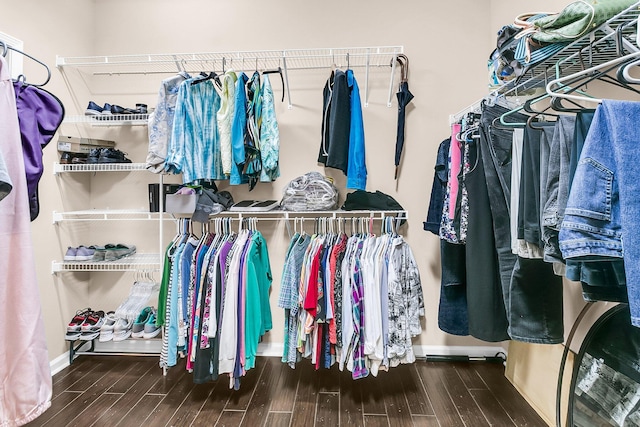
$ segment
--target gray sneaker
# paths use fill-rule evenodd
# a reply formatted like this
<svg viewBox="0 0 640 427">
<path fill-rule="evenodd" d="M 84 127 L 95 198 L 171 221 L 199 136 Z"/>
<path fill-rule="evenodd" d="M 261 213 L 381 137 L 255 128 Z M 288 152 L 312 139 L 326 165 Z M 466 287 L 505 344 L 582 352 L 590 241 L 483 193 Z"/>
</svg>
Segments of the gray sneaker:
<svg viewBox="0 0 640 427">
<path fill-rule="evenodd" d="M 91 262 L 103 261 L 105 260 L 106 250 L 107 249 L 103 246 L 93 245 L 88 248 L 95 250 L 94 251 L 93 258 L 92 258 Z"/>
<path fill-rule="evenodd" d="M 114 244 L 108 244 L 104 246 L 106 250 L 105 255 L 105 261 L 114 261 L 133 254 L 136 252 L 136 245 L 129 245 L 129 246 L 122 244 L 112 245 Z"/>
</svg>

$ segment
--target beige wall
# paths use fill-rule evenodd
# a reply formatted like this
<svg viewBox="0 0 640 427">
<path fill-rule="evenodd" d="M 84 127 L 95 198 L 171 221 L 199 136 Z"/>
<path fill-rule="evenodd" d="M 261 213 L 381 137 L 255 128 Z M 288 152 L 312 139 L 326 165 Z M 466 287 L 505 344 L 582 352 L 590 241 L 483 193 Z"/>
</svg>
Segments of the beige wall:
<svg viewBox="0 0 640 427">
<path fill-rule="evenodd" d="M 25 50 L 49 64 L 54 76 L 47 88 L 63 100 L 70 114 L 80 114 L 89 100 L 129 105 L 142 101 L 155 106 L 155 93 L 162 76 L 149 76 L 142 81 L 115 77 L 89 91 L 74 83 L 78 90 L 73 99 L 55 65 L 55 55 L 67 56 L 280 49 L 385 45 L 403 45 L 410 60 L 410 86 L 415 98 L 408 114 L 405 151 L 399 182 L 392 181 L 396 109 L 387 107 L 388 74 L 377 69 L 371 77 L 370 106 L 364 110 L 369 176 L 367 191 L 380 190 L 395 197 L 409 212 L 410 220 L 404 232 L 416 255 L 421 272 L 426 305 L 425 331 L 415 344 L 441 346 L 488 344 L 471 338 L 448 336 L 437 329 L 439 282 L 439 248 L 437 238 L 421 229 L 427 209 L 436 147 L 448 134 L 448 116 L 486 94 L 486 60 L 494 45 L 496 31 L 519 13 L 535 10 L 560 10 L 566 1 L 548 0 L 537 2 L 494 0 L 473 2 L 462 0 L 444 2 L 402 1 L 391 3 L 383 0 L 345 2 L 336 0 L 303 3 L 283 0 L 247 5 L 225 0 L 215 2 L 197 1 L 140 0 L 19 2 L 0 0 L 5 12 L 0 19 L 0 30 L 25 41 Z M 51 211 L 98 207 L 146 207 L 146 185 L 154 177 L 137 175 L 75 176 L 52 177 L 51 164 L 58 159 L 54 144 L 45 150 L 46 169 L 41 185 L 42 213 L 33 225 L 39 281 L 51 360 L 67 350 L 63 337 L 65 325 L 76 309 L 88 306 L 112 310 L 126 294 L 134 276 L 128 273 L 62 274 L 51 276 L 50 261 L 61 258 L 67 245 L 89 244 L 117 240 L 135 244 L 146 250 L 157 251 L 156 227 L 108 222 L 95 228 L 80 224 L 51 225 Z M 280 127 L 282 177 L 273 184 L 262 184 L 250 195 L 243 186 L 230 188 L 236 198 L 280 198 L 282 187 L 291 179 L 310 170 L 320 170 L 315 161 L 321 117 L 321 91 L 329 70 L 316 72 L 302 71 L 289 74 L 293 109 L 278 104 L 277 114 Z M 100 136 L 115 139 L 134 161 L 143 161 L 146 152 L 144 128 L 98 131 Z M 265 226 L 275 276 L 272 301 L 278 296 L 280 273 L 287 237 L 283 224 Z M 511 378 L 537 407 L 549 407 L 548 402 L 536 403 L 543 398 L 530 391 L 535 385 L 517 372 L 532 365 L 518 361 L 510 362 Z M 566 326 L 572 323 L 581 305 L 577 287 L 566 286 Z M 282 342 L 282 313 L 273 302 L 274 328 L 267 341 Z M 555 386 L 553 371 L 546 382 L 544 374 L 536 380 L 535 388 Z M 86 129 L 65 126 L 64 133 L 85 135 Z M 331 169 L 326 171 L 344 188 L 344 178 Z M 542 353 L 540 360 L 553 360 L 555 352 Z M 165 235 L 172 235 L 175 226 L 166 224 Z M 281 84 L 273 79 L 275 92 L 279 94 Z M 27 77 L 33 66 L 26 61 Z M 356 69 L 356 77 L 362 81 L 363 75 Z"/>
</svg>

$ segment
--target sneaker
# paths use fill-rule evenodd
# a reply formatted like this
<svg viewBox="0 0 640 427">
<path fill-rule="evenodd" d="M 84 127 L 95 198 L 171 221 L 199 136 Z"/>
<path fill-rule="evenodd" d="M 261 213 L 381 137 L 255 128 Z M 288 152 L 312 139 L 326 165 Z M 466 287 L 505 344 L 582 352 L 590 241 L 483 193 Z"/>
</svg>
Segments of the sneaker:
<svg viewBox="0 0 640 427">
<path fill-rule="evenodd" d="M 94 256 L 95 250 L 90 247 L 86 247 L 82 245 L 77 248 L 75 259 L 77 261 L 88 261 L 92 260 Z"/>
<path fill-rule="evenodd" d="M 60 163 L 61 164 L 71 164 L 72 162 L 73 157 L 73 153 L 67 152 L 63 152 L 62 154 L 61 152 Z"/>
<path fill-rule="evenodd" d="M 102 110 L 101 115 L 104 116 L 110 116 L 112 115 L 111 108 L 112 108 L 111 104 L 107 103 L 105 103 Z"/>
<path fill-rule="evenodd" d="M 68 248 L 64 256 L 64 261 L 76 261 L 76 257 L 78 248 L 76 247 L 68 247 Z"/>
<path fill-rule="evenodd" d="M 104 322 L 105 313 L 101 310 L 95 311 L 88 315 L 85 321 L 81 326 L 81 335 L 79 339 L 86 341 L 90 341 L 98 337 L 100 333 L 100 329 Z"/>
<path fill-rule="evenodd" d="M 93 256 L 91 261 L 94 262 L 104 261 L 105 260 L 106 250 L 105 246 L 101 246 L 93 245 L 88 248 L 90 248 L 94 250 Z"/>
<path fill-rule="evenodd" d="M 89 315 L 93 312 L 91 308 L 87 308 L 77 311 L 75 315 L 69 323 L 68 323 L 66 332 L 65 339 L 71 341 L 77 340 L 81 335 L 81 329 L 82 325 L 86 320 Z"/>
<path fill-rule="evenodd" d="M 105 245 L 106 250 L 105 255 L 105 261 L 114 261 L 133 254 L 136 252 L 136 245 L 128 245 L 120 244 L 115 245 L 111 244 Z"/>
<path fill-rule="evenodd" d="M 100 148 L 95 148 L 90 150 L 86 163 L 89 164 L 95 164 L 99 163 L 99 159 L 102 151 L 104 149 Z"/>
<path fill-rule="evenodd" d="M 88 105 L 85 111 L 85 115 L 90 116 L 100 115 L 104 109 L 92 101 L 89 101 Z"/>
<path fill-rule="evenodd" d="M 152 307 L 145 307 L 138 316 L 135 322 L 133 323 L 131 337 L 134 338 L 139 338 L 143 337 L 145 326 L 154 310 Z"/>
<path fill-rule="evenodd" d="M 87 154 L 85 153 L 72 153 L 71 163 L 74 164 L 85 164 L 87 161 Z"/>
<path fill-rule="evenodd" d="M 104 318 L 104 322 L 100 328 L 99 335 L 99 342 L 106 342 L 112 340 L 114 336 L 114 329 L 116 322 L 115 311 L 110 311 L 106 313 Z"/>
<path fill-rule="evenodd" d="M 133 163 L 130 159 L 126 158 L 125 154 L 121 151 L 114 148 L 105 148 L 100 151 L 97 163 Z"/>
<path fill-rule="evenodd" d="M 123 318 L 118 318 L 115 323 L 114 327 L 113 336 L 113 341 L 122 341 L 130 337 L 132 332 L 131 330 L 133 322 Z"/>
<path fill-rule="evenodd" d="M 161 333 L 161 327 L 156 325 L 157 312 L 154 310 L 149 317 L 147 321 L 144 326 L 144 331 L 142 336 L 144 339 L 148 339 L 153 338 L 157 336 Z"/>
</svg>

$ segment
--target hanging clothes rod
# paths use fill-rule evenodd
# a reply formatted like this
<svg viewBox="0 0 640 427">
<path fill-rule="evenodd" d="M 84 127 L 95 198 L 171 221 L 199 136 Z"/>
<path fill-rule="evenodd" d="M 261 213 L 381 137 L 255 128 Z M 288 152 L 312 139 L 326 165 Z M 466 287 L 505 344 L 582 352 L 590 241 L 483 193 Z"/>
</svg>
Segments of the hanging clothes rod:
<svg viewBox="0 0 640 427">
<path fill-rule="evenodd" d="M 370 68 L 390 68 L 391 74 L 387 107 L 392 105 L 394 73 L 397 56 L 404 53 L 404 46 L 371 46 L 369 47 L 354 47 L 303 49 L 268 50 L 260 51 L 239 51 L 192 53 L 152 54 L 103 56 L 71 57 L 56 56 L 56 65 L 63 73 L 70 69 L 82 69 L 94 76 L 171 74 L 182 71 L 222 71 L 224 61 L 226 69 L 244 70 L 261 70 L 282 67 L 288 101 L 288 108 L 292 109 L 288 75 L 288 71 L 330 69 L 335 68 L 365 68 L 365 107 L 368 106 L 369 80 Z"/>
</svg>

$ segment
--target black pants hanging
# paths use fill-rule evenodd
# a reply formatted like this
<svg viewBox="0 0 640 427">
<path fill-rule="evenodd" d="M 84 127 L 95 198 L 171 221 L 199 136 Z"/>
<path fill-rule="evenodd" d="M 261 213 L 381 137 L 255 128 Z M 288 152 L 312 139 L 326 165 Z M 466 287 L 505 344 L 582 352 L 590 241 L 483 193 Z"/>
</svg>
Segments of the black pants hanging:
<svg viewBox="0 0 640 427">
<path fill-rule="evenodd" d="M 501 341 L 509 339 L 507 332 L 508 325 L 498 263 L 498 256 L 495 243 L 490 203 L 482 158 L 483 153 L 480 145 L 473 140 L 471 150 L 470 162 L 473 169 L 465 176 L 468 194 L 469 210 L 466 250 L 467 290 L 469 328 L 469 334 L 479 339 L 492 342 Z"/>
</svg>

